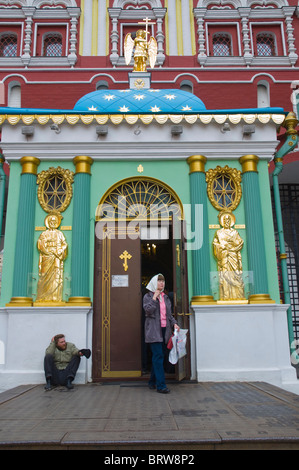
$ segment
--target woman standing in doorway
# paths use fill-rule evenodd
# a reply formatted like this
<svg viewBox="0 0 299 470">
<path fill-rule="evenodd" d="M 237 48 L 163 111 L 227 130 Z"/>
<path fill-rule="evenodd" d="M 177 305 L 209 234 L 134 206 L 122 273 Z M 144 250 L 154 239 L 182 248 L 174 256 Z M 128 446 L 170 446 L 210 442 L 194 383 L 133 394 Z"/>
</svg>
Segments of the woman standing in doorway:
<svg viewBox="0 0 299 470">
<path fill-rule="evenodd" d="M 165 281 L 165 277 L 161 274 L 154 276 L 146 287 L 149 292 L 143 297 L 143 306 L 145 313 L 145 342 L 150 344 L 152 355 L 152 367 L 151 376 L 149 382 L 149 388 L 153 389 L 157 387 L 157 392 L 162 393 L 169 393 L 170 391 L 166 386 L 164 369 L 163 365 L 166 346 L 172 334 L 172 327 L 179 330 L 179 328 L 174 317 L 172 315 L 170 298 L 164 293 Z"/>
</svg>

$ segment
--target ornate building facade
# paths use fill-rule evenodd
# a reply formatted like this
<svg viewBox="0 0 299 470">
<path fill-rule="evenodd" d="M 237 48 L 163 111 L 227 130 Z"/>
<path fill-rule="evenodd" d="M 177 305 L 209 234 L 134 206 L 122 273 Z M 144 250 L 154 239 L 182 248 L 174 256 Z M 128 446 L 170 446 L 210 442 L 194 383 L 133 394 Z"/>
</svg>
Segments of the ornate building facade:
<svg viewBox="0 0 299 470">
<path fill-rule="evenodd" d="M 164 271 L 173 299 L 174 312 L 181 324 L 189 329 L 189 354 L 175 372 L 177 378 L 190 377 L 197 380 L 265 380 L 284 386 L 297 383 L 290 357 L 295 332 L 285 285 L 286 252 L 295 261 L 292 306 L 296 313 L 297 240 L 288 235 L 285 243 L 275 235 L 271 199 L 272 171 L 274 188 L 284 161 L 282 176 L 285 187 L 294 192 L 293 203 L 297 201 L 296 173 L 298 169 L 296 118 L 298 55 L 298 6 L 282 1 L 113 0 L 0 0 L 0 111 L 4 168 L 9 164 L 10 182 L 7 200 L 1 306 L 1 350 L 0 379 L 9 385 L 42 381 L 42 357 L 49 338 L 62 329 L 70 340 L 93 349 L 92 366 L 83 363 L 78 376 L 80 381 L 143 377 L 148 364 L 142 337 L 142 288 L 150 276 Z M 157 40 L 156 65 L 143 74 L 132 72 L 133 61 L 126 66 L 125 37 L 141 28 Z M 27 352 L 29 343 L 33 348 L 20 357 L 13 347 L 17 340 Z M 50 243 L 53 262 L 45 259 L 44 245 Z M 213 357 L 220 343 L 222 352 L 216 363 Z M 282 266 L 277 270 L 276 244 Z M 276 213 L 281 209 L 274 191 Z"/>
</svg>

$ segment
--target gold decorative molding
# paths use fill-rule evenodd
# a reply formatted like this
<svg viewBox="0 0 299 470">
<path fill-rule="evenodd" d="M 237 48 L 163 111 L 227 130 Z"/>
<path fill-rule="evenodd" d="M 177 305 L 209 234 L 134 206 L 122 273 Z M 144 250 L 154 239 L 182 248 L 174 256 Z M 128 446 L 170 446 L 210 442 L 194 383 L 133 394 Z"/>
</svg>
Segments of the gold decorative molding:
<svg viewBox="0 0 299 470">
<path fill-rule="evenodd" d="M 25 156 L 20 159 L 20 162 L 22 166 L 22 174 L 32 174 L 36 175 L 37 173 L 37 168 L 40 163 L 40 161 L 38 158 L 30 156 Z"/>
<path fill-rule="evenodd" d="M 242 197 L 241 178 L 241 172 L 235 168 L 231 168 L 226 165 L 225 167 L 218 166 L 214 169 L 210 169 L 206 174 L 207 192 L 211 204 L 219 211 L 225 210 L 234 211 L 238 206 Z"/>
<path fill-rule="evenodd" d="M 63 231 L 70 231 L 72 230 L 72 226 L 62 226 L 59 228 Z M 36 226 L 35 229 L 35 231 L 42 231 L 46 230 L 46 226 Z"/>
<path fill-rule="evenodd" d="M 74 297 L 69 297 L 69 299 L 66 303 L 67 306 L 92 306 L 91 299 L 88 297 L 72 296 Z"/>
<path fill-rule="evenodd" d="M 289 135 L 297 135 L 297 133 L 296 126 L 298 125 L 298 121 L 296 117 L 295 113 L 291 112 L 286 116 L 284 123 L 283 121 L 283 125 L 286 129 L 286 134 Z"/>
<path fill-rule="evenodd" d="M 258 160 L 259 162 L 259 157 L 255 155 L 243 155 L 239 160 L 242 166 L 242 171 L 243 173 L 250 172 L 258 172 L 257 168 Z"/>
<path fill-rule="evenodd" d="M 135 80 L 134 83 L 134 84 L 136 88 L 137 89 L 139 90 L 144 88 L 145 87 L 145 83 L 143 79 L 139 78 Z"/>
<path fill-rule="evenodd" d="M 85 173 L 90 174 L 91 172 L 91 166 L 93 162 L 93 161 L 92 157 L 80 155 L 82 156 L 76 156 L 73 160 L 73 162 L 76 168 L 76 174 L 81 173 Z"/>
<path fill-rule="evenodd" d="M 137 176 L 132 178 L 128 178 L 118 182 L 111 187 L 102 197 L 96 210 L 96 221 L 100 221 L 103 217 L 106 219 L 130 220 L 136 218 L 136 214 L 135 207 L 138 207 L 140 211 L 138 216 L 138 220 L 156 219 L 159 218 L 169 220 L 172 215 L 179 218 L 183 216 L 183 206 L 179 198 L 172 188 L 159 180 L 149 177 L 141 177 Z M 104 217 L 102 211 L 103 207 L 105 212 Z M 164 206 L 165 210 L 161 210 Z M 133 209 L 130 209 L 132 205 Z"/>
<path fill-rule="evenodd" d="M 251 295 L 248 300 L 249 302 L 249 304 L 258 304 L 275 303 L 275 301 L 270 298 L 269 294 L 253 294 L 255 295 Z"/>
<path fill-rule="evenodd" d="M 205 172 L 205 164 L 207 160 L 207 159 L 205 156 L 201 155 L 192 155 L 194 156 L 190 156 L 187 160 L 190 170 L 190 174 L 194 172 Z"/>
<path fill-rule="evenodd" d="M 20 122 L 26 124 L 32 124 L 35 120 L 41 125 L 45 125 L 51 122 L 58 124 L 65 122 L 71 125 L 75 125 L 79 122 L 89 125 L 95 123 L 100 124 L 104 124 L 110 121 L 114 124 L 120 124 L 123 120 L 130 124 L 134 124 L 138 120 L 145 124 L 150 124 L 153 120 L 159 124 L 165 124 L 168 120 L 175 124 L 184 120 L 189 124 L 194 124 L 199 122 L 203 124 L 209 124 L 213 121 L 218 124 L 222 124 L 227 120 L 233 124 L 237 124 L 242 121 L 247 124 L 252 124 L 256 121 L 265 124 L 271 121 L 280 126 L 285 120 L 285 114 L 229 114 L 225 115 L 215 114 L 184 114 L 180 115 L 174 114 L 152 114 L 138 114 L 134 115 L 128 114 L 92 114 L 88 115 L 84 114 L 61 114 L 55 115 L 51 114 L 47 115 L 36 114 L 28 115 L 18 115 L 4 114 L 0 115 L 0 125 L 4 123 L 5 121 L 14 126 Z M 132 117 L 136 118 L 132 121 Z"/>
<path fill-rule="evenodd" d="M 37 194 L 39 202 L 43 210 L 48 213 L 53 211 L 62 212 L 66 210 L 70 203 L 72 198 L 73 192 L 72 186 L 74 173 L 68 169 L 50 167 L 50 168 L 39 173 L 37 178 L 38 190 Z M 49 198 L 49 191 L 51 195 Z"/>
<path fill-rule="evenodd" d="M 191 300 L 191 305 L 207 305 L 216 304 L 216 302 L 213 297 L 214 296 L 208 295 L 200 295 L 196 296 L 193 296 Z"/>
<path fill-rule="evenodd" d="M 32 298 L 28 297 L 23 297 L 12 297 L 9 303 L 5 305 L 8 307 L 26 307 L 31 306 L 33 305 Z"/>
</svg>

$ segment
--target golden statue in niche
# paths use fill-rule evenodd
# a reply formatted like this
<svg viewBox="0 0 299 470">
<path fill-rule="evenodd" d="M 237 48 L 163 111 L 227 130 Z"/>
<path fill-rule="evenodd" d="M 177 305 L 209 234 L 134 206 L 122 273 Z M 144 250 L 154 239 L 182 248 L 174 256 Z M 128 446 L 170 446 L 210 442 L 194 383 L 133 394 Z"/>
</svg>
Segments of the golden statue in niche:
<svg viewBox="0 0 299 470">
<path fill-rule="evenodd" d="M 157 54 L 157 42 L 155 38 L 151 36 L 148 42 L 147 35 L 149 34 L 148 27 L 149 24 L 154 24 L 156 23 L 150 22 L 148 18 L 144 18 L 145 23 L 138 23 L 146 25 L 146 30 L 138 30 L 136 33 L 136 38 L 133 40 L 130 33 L 125 36 L 124 47 L 124 52 L 126 65 L 129 65 L 130 61 L 131 61 L 133 49 L 135 48 L 134 53 L 134 65 L 133 72 L 146 72 L 146 70 L 148 59 L 151 68 L 154 68 L 156 62 Z"/>
<path fill-rule="evenodd" d="M 223 228 L 219 229 L 215 234 L 213 245 L 214 254 L 217 259 L 218 264 L 219 280 L 220 301 L 245 301 L 244 284 L 242 274 L 242 261 L 241 250 L 244 243 L 237 230 L 232 228 L 235 223 L 235 217 L 230 211 L 223 211 L 219 213 L 219 222 Z"/>
<path fill-rule="evenodd" d="M 37 247 L 40 253 L 39 258 L 39 277 L 37 289 L 37 295 L 36 302 L 62 302 L 63 284 L 63 278 L 64 260 L 66 259 L 68 252 L 68 246 L 63 233 L 58 228 L 62 219 L 61 213 L 51 213 L 45 217 L 46 230 L 41 233 L 37 243 Z"/>
</svg>

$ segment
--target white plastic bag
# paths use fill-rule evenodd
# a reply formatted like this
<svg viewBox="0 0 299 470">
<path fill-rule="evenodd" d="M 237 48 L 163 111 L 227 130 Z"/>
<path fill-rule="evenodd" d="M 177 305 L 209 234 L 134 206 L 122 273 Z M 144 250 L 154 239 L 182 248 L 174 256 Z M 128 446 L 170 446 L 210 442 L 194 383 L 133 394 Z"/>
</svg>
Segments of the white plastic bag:
<svg viewBox="0 0 299 470">
<path fill-rule="evenodd" d="M 182 358 L 183 357 L 187 354 L 186 347 L 186 343 L 188 330 L 186 329 L 180 329 L 180 331 L 176 334 L 178 335 L 177 342 L 177 347 L 178 359 Z"/>
<path fill-rule="evenodd" d="M 188 330 L 186 329 L 180 329 L 179 333 L 176 329 L 175 329 L 173 338 L 172 339 L 173 346 L 169 354 L 169 362 L 173 364 L 176 364 L 180 358 L 184 357 L 187 354 L 186 349 L 186 338 Z"/>
<path fill-rule="evenodd" d="M 176 364 L 178 360 L 177 345 L 177 338 L 176 329 L 172 338 L 172 344 L 173 344 L 172 348 L 169 353 L 169 357 L 168 359 L 171 364 Z"/>
</svg>

